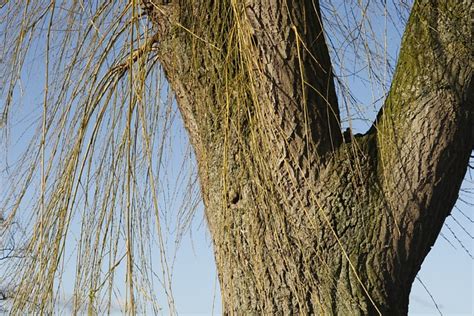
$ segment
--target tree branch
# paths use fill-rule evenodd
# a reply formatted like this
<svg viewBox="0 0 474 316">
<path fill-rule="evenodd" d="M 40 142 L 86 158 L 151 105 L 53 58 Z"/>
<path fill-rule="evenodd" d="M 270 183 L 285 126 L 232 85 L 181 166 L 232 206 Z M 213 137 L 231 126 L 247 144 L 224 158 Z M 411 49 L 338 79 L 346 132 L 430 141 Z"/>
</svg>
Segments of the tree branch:
<svg viewBox="0 0 474 316">
<path fill-rule="evenodd" d="M 194 1 L 190 4 L 149 0 L 142 5 L 161 34 L 161 61 L 175 94 L 196 151 L 202 151 L 201 140 L 211 135 L 213 131 L 197 131 L 204 126 L 215 125 L 217 121 L 224 122 L 222 114 L 226 104 L 252 99 L 250 112 L 264 117 L 278 133 L 272 132 L 273 142 L 294 145 L 298 148 L 316 147 L 311 150 L 321 156 L 342 144 L 339 113 L 330 59 L 322 28 L 318 1 L 297 1 L 289 2 L 281 0 L 249 1 L 245 4 L 220 4 L 203 1 Z M 237 92 L 236 81 L 247 80 L 246 84 L 240 84 L 249 91 Z M 207 106 L 206 110 L 197 108 L 194 100 L 198 98 Z M 249 95 L 239 97 L 240 101 L 231 98 L 241 93 Z M 228 65 L 228 69 L 220 69 L 222 64 Z M 203 91 L 202 95 L 197 96 L 195 91 Z M 232 120 L 246 121 L 233 116 Z M 215 122 L 208 122 L 209 117 Z M 237 112 L 231 114 L 243 115 Z"/>
<path fill-rule="evenodd" d="M 316 152 L 321 156 L 339 146 L 342 141 L 339 112 L 333 79 L 332 67 L 324 35 L 319 5 L 319 1 L 283 1 L 268 0 L 264 1 L 248 1 L 245 12 L 251 28 L 252 40 L 258 53 L 258 62 L 257 66 L 262 76 L 258 77 L 259 94 L 264 103 L 270 103 L 271 110 L 265 112 L 265 117 L 274 117 L 274 121 L 282 121 L 281 128 L 286 135 L 294 134 L 293 138 L 301 138 L 316 146 Z M 294 142 L 291 137 L 285 141 Z"/>
<path fill-rule="evenodd" d="M 390 211 L 398 225 L 394 235 L 394 250 L 400 261 L 400 267 L 413 270 L 399 275 L 408 275 L 414 278 L 422 261 L 437 237 L 445 218 L 451 211 L 458 196 L 458 192 L 466 171 L 470 154 L 474 144 L 474 122 L 472 68 L 472 27 L 469 1 L 434 1 L 422 0 L 415 3 L 405 33 L 396 72 L 389 95 L 372 131 L 377 133 L 378 145 L 379 175 Z"/>
</svg>

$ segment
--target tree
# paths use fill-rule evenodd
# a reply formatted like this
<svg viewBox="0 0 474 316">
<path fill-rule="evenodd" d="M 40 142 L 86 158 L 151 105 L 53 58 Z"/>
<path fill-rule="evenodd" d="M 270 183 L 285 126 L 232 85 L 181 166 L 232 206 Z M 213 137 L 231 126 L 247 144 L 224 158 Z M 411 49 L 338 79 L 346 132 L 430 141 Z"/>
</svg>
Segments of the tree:
<svg viewBox="0 0 474 316">
<path fill-rule="evenodd" d="M 197 156 L 206 211 L 214 243 L 225 312 L 251 311 L 267 313 L 406 314 L 411 284 L 457 198 L 473 146 L 473 97 L 469 11 L 471 4 L 458 2 L 416 1 L 406 29 L 395 75 L 385 103 L 371 129 L 365 135 L 343 138 L 331 64 L 323 33 L 322 20 L 318 1 L 268 1 L 225 4 L 201 1 L 191 5 L 175 2 L 166 5 L 150 2 L 149 14 L 159 28 L 160 44 L 163 50 L 160 59 L 174 90 Z M 172 29 L 178 23 L 185 27 Z"/>
<path fill-rule="evenodd" d="M 144 0 L 131 2 L 133 17 L 139 20 L 139 5 L 153 26 L 146 37 L 132 30 L 128 57 L 121 63 L 114 63 L 103 80 L 91 81 L 89 86 L 94 89 L 84 107 L 78 135 L 59 170 L 83 170 L 78 157 L 87 133 L 84 129 L 111 86 L 112 91 L 127 73 L 147 74 L 147 63 L 159 61 L 173 90 L 196 156 L 202 196 L 212 237 L 225 314 L 385 314 L 406 314 L 411 284 L 455 203 L 474 145 L 471 20 L 469 13 L 473 3 L 469 1 L 416 1 L 411 11 L 390 90 L 372 127 L 364 135 L 354 135 L 350 129 L 343 134 L 333 66 L 324 34 L 324 24 L 319 1 L 173 1 Z M 47 167 L 42 167 L 42 187 L 38 210 L 64 212 L 64 217 L 55 217 L 59 236 L 67 228 L 67 213 L 75 196 L 74 182 L 55 182 L 50 196 L 46 194 Z M 137 85 L 132 79 L 128 106 L 121 107 L 128 117 L 121 146 L 132 148 L 131 119 L 137 110 L 136 121 L 144 130 L 143 149 L 150 157 L 151 147 L 144 111 L 139 112 L 147 80 L 142 78 Z M 132 272 L 134 266 L 130 248 L 132 215 L 127 211 L 125 218 L 127 230 L 127 278 L 132 306 L 134 298 Z M 54 241 L 55 233 L 44 233 L 41 227 L 32 250 L 50 240 L 56 258 L 62 252 L 64 240 Z M 123 206 L 129 211 L 134 177 L 131 167 L 126 175 Z M 39 160 L 43 159 L 49 123 L 44 114 Z M 48 265 L 40 274 L 54 274 L 58 268 L 56 263 Z M 130 166 L 135 157 L 126 150 L 122 157 Z M 51 300 L 52 279 L 44 293 L 45 301 Z M 45 14 L 53 20 L 55 6 L 48 6 Z M 98 66 L 94 72 L 97 77 L 104 70 Z M 41 254 L 47 250 L 34 250 L 35 256 Z"/>
</svg>

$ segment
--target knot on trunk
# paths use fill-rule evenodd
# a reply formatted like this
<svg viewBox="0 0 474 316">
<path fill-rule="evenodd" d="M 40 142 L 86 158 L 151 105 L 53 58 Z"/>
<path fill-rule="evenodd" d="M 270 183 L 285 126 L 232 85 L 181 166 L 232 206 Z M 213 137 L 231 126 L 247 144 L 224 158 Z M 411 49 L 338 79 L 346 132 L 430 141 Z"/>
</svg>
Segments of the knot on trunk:
<svg viewBox="0 0 474 316">
<path fill-rule="evenodd" d="M 159 36 L 163 37 L 169 33 L 173 26 L 175 26 L 178 24 L 179 10 L 179 6 L 177 1 L 173 0 L 141 0 L 141 8 L 145 14 L 153 24 L 153 25 L 157 27 Z"/>
</svg>

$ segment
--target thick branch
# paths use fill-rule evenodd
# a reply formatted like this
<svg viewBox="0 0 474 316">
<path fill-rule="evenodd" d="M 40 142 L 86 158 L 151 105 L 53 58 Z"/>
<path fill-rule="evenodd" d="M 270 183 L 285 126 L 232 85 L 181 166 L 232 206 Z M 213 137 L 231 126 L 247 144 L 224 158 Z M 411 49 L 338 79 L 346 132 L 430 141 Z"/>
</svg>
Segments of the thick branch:
<svg viewBox="0 0 474 316">
<path fill-rule="evenodd" d="M 339 146 L 342 141 L 337 103 L 330 60 L 322 29 L 318 1 L 293 1 L 271 0 L 254 2 L 250 0 L 245 4 L 205 1 L 144 1 L 144 7 L 162 35 L 161 46 L 161 60 L 170 82 L 175 92 L 184 117 L 197 151 L 202 151 L 197 142 L 210 135 L 209 131 L 197 132 L 199 126 L 220 125 L 226 118 L 222 116 L 225 108 L 231 101 L 234 108 L 245 102 L 245 112 L 263 116 L 271 125 L 280 124 L 272 142 L 291 144 L 296 148 L 304 147 L 321 156 Z M 232 120 L 236 121 L 241 113 L 230 113 Z M 196 102 L 197 97 L 206 108 L 199 108 Z M 249 91 L 237 91 L 243 86 Z M 210 146 L 204 142 L 201 147 Z M 198 96 L 195 91 L 201 91 Z"/>
<path fill-rule="evenodd" d="M 220 190 L 225 196 L 227 190 L 233 190 L 230 186 L 241 186 L 233 175 L 231 184 L 222 183 L 222 178 L 231 177 L 229 170 L 254 167 L 256 173 L 262 175 L 262 167 L 275 177 L 272 181 L 285 188 L 281 196 L 291 196 L 303 183 L 308 175 L 315 173 L 315 168 L 327 154 L 338 148 L 342 141 L 337 103 L 329 54 L 323 35 L 318 1 L 293 1 L 273 0 L 240 2 L 214 1 L 172 1 L 168 5 L 162 1 L 150 0 L 145 8 L 161 34 L 160 45 L 161 63 L 172 86 L 197 156 L 204 199 L 207 206 L 214 202 L 209 201 L 210 190 Z M 214 214 L 209 217 L 211 230 L 214 226 L 212 218 L 220 214 Z M 246 161 L 250 155 L 255 156 L 253 161 Z M 215 181 L 214 189 L 208 183 Z"/>
<path fill-rule="evenodd" d="M 265 116 L 274 118 L 274 122 L 281 122 L 281 130 L 286 135 L 292 135 L 284 141 L 294 142 L 293 138 L 302 138 L 307 145 L 316 146 L 316 152 L 321 156 L 339 146 L 341 142 L 340 119 L 333 79 L 332 69 L 327 46 L 325 42 L 318 1 L 283 1 L 267 0 L 265 1 L 248 1 L 245 12 L 251 27 L 252 39 L 258 53 L 257 63 L 262 76 L 258 76 L 259 95 L 264 104 L 268 104 L 271 109 L 263 112 Z"/>
<path fill-rule="evenodd" d="M 472 74 L 472 20 L 470 16 L 472 3 L 468 1 L 434 1 L 422 0 L 415 3 L 405 32 L 398 64 L 389 96 L 376 124 L 379 155 L 379 175 L 388 205 L 397 225 L 394 235 L 393 250 L 400 263 L 400 277 L 404 277 L 411 284 L 424 258 L 437 237 L 445 219 L 449 214 L 458 196 L 458 192 L 466 171 L 468 161 L 474 142 L 474 106 Z"/>
</svg>

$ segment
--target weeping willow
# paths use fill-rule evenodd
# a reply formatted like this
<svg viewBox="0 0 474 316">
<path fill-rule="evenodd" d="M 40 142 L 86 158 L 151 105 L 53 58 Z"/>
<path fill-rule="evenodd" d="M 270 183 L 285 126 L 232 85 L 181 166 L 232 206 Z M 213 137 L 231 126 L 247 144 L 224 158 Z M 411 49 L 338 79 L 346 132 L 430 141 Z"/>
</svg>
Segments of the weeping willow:
<svg viewBox="0 0 474 316">
<path fill-rule="evenodd" d="M 243 200 L 244 208 L 272 211 L 272 217 L 261 220 L 270 227 L 283 227 L 288 209 L 300 208 L 317 219 L 307 224 L 308 229 L 317 229 L 322 224 L 347 264 L 348 275 L 354 278 L 380 314 L 367 286 L 361 279 L 347 245 L 340 237 L 320 197 L 326 191 L 309 187 L 305 193 L 290 192 L 280 181 L 308 182 L 316 180 L 302 170 L 290 171 L 286 179 L 273 180 L 269 158 L 278 153 L 280 134 L 289 131 L 269 129 L 266 123 L 271 117 L 263 90 L 261 67 L 257 61 L 258 49 L 240 1 L 211 1 L 205 5 L 186 4 L 200 19 L 177 18 L 169 6 L 157 5 L 158 1 L 131 1 L 30 0 L 0 2 L 2 44 L 0 53 L 1 139 L 4 150 L 1 176 L 5 179 L 0 198 L 0 236 L 11 251 L 1 268 L 0 284 L 6 289 L 7 307 L 11 313 L 60 313 L 62 305 L 67 304 L 74 313 L 100 314 L 113 312 L 117 305 L 125 314 L 158 313 L 163 308 L 158 301 L 165 301 L 170 314 L 177 314 L 172 287 L 173 253 L 169 253 L 170 238 L 178 243 L 189 227 L 204 195 L 217 188 L 220 200 L 204 199 L 207 207 L 221 210 L 220 216 L 206 215 L 214 240 L 225 240 L 236 221 L 253 221 L 253 217 L 237 219 L 233 206 Z M 346 135 L 331 135 L 336 139 L 350 139 L 334 157 L 319 156 L 306 164 L 346 162 L 337 167 L 350 173 L 355 186 L 366 181 L 365 169 L 369 163 L 365 149 L 374 138 L 354 139 L 357 129 L 368 128 L 389 92 L 396 61 L 390 46 L 390 36 L 400 37 L 411 7 L 409 3 L 322 1 L 321 7 L 334 75 L 336 96 L 317 96 L 329 102 L 332 97 L 339 100 L 338 124 L 347 129 Z M 175 53 L 180 51 L 174 37 L 188 39 L 183 49 L 193 52 L 183 69 L 191 69 L 186 82 L 170 71 L 169 64 L 181 66 Z M 328 143 L 314 146 L 305 141 L 312 132 L 307 107 L 301 119 L 301 151 L 322 153 L 330 149 Z M 191 110 L 175 103 L 187 86 L 202 79 L 209 85 L 195 92 L 196 103 L 190 102 Z M 296 26 L 292 33 L 298 54 L 294 62 L 302 67 L 302 58 L 311 58 L 307 44 Z M 248 259 L 255 272 L 264 269 L 257 263 L 265 248 L 259 248 L 259 228 L 249 225 L 249 243 L 256 246 L 255 261 Z M 208 158 L 210 174 L 197 169 L 195 159 L 205 160 L 213 151 L 211 144 L 219 144 L 219 155 Z M 360 81 L 371 93 L 369 104 L 364 104 L 351 89 L 360 89 Z M 289 236 L 278 236 L 274 245 L 284 251 L 291 244 Z M 194 149 L 185 137 L 178 137 L 182 115 Z M 317 263 L 330 275 L 328 258 L 316 258 Z M 304 281 L 310 287 L 321 281 L 308 272 Z M 249 187 L 267 192 L 251 201 Z M 318 93 L 319 87 L 306 88 L 303 76 L 301 93 Z M 218 269 L 225 271 L 234 269 L 218 259 Z M 237 164 L 249 166 L 244 175 L 233 168 Z M 265 285 L 256 281 L 255 293 L 265 292 Z M 211 187 L 202 184 L 217 178 L 219 186 Z M 69 275 L 74 275 L 73 287 L 64 285 Z M 386 143 L 393 143 L 394 134 L 386 132 Z M 290 203 L 280 200 L 280 196 L 294 195 Z M 244 250 L 249 245 L 236 243 L 229 246 Z M 295 289 L 297 299 L 305 300 L 304 293 Z M 186 111 L 196 113 L 195 120 L 188 119 Z M 325 298 L 319 297 L 322 308 L 324 314 Z M 297 243 L 300 250 L 311 246 Z M 164 28 L 171 39 L 163 39 Z M 178 142 L 186 149 L 179 153 Z M 305 205 L 318 205 L 310 211 Z"/>
<path fill-rule="evenodd" d="M 176 124 L 177 113 L 156 57 L 153 33 L 137 2 L 120 1 L 85 2 L 81 1 L 11 1 L 2 5 L 2 75 L 3 117 L 5 126 L 1 130 L 5 148 L 10 148 L 12 130 L 31 124 L 35 129 L 21 140 L 25 149 L 22 155 L 13 147 L 14 153 L 5 153 L 5 160 L 10 159 L 3 171 L 11 186 L 2 188 L 2 237 L 13 234 L 15 241 L 14 259 L 2 271 L 2 283 L 9 291 L 12 312 L 53 312 L 64 300 L 75 312 L 104 313 L 118 303 L 128 313 L 150 309 L 157 312 L 156 288 L 162 289 L 173 312 L 173 302 L 170 281 L 170 258 L 165 255 L 164 230 L 170 229 L 163 207 L 173 207 L 174 224 L 185 227 L 198 203 L 190 159 L 183 160 L 183 171 L 176 179 L 188 187 L 182 204 L 163 200 L 164 174 L 171 161 L 162 154 L 172 148 L 167 138 Z M 23 90 L 23 81 L 28 80 L 26 71 L 45 86 L 38 87 L 30 81 L 25 89 L 33 89 L 43 97 L 40 103 L 36 98 L 33 104 L 22 105 L 22 96 L 31 92 Z M 72 297 L 65 297 L 61 289 L 62 275 L 65 270 L 75 276 Z M 29 111 L 26 123 L 14 111 Z M 186 157 L 192 155 L 189 151 L 181 153 Z M 117 281 L 127 285 L 114 286 Z"/>
</svg>

